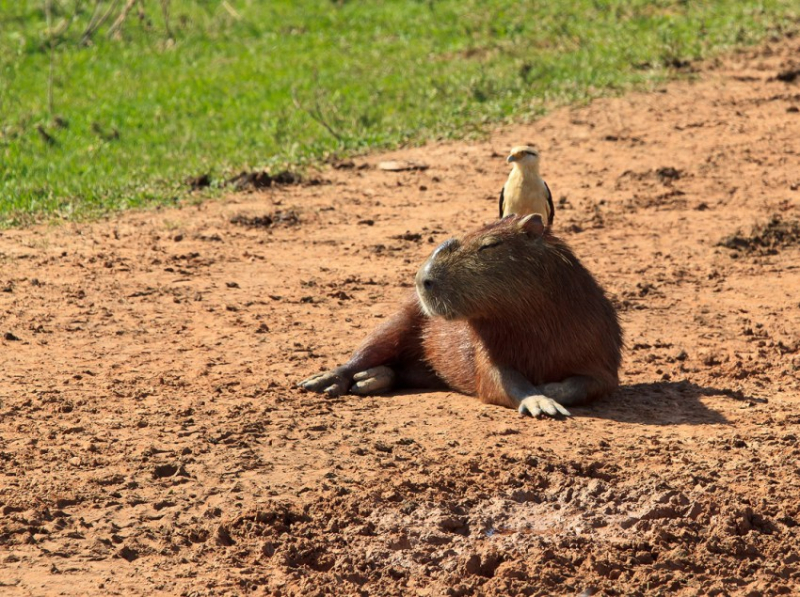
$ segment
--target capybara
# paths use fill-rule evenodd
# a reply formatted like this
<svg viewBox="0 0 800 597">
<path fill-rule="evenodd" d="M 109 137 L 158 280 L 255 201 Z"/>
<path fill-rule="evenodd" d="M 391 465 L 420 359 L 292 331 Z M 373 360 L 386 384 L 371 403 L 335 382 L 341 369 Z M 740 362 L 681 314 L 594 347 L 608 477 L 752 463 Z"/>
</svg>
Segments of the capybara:
<svg viewBox="0 0 800 597">
<path fill-rule="evenodd" d="M 602 289 L 564 242 L 552 235 L 539 214 L 507 217 L 466 235 L 443 242 L 419 269 L 416 278 L 416 292 L 404 301 L 399 311 L 371 333 L 344 365 L 305 380 L 299 385 L 308 390 L 335 395 L 346 393 L 375 394 L 398 388 L 452 389 L 490 403 L 516 408 L 525 415 L 570 415 L 565 406 L 578 405 L 613 391 L 617 386 L 623 340 L 617 314 Z"/>
</svg>

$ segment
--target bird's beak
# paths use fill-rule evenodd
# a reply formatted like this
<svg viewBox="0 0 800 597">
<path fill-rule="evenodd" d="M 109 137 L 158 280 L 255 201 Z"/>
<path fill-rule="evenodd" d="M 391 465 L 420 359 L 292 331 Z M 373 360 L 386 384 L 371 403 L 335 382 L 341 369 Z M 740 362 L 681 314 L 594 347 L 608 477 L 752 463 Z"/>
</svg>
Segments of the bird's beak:
<svg viewBox="0 0 800 597">
<path fill-rule="evenodd" d="M 507 158 L 507 163 L 511 163 L 516 161 L 516 157 L 513 155 L 509 155 Z"/>
</svg>

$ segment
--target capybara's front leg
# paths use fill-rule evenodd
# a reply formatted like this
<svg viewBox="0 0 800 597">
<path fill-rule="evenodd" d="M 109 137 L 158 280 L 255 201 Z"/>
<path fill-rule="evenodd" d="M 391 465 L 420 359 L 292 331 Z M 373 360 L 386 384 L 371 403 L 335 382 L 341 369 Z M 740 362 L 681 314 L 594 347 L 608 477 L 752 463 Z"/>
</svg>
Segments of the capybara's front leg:
<svg viewBox="0 0 800 597">
<path fill-rule="evenodd" d="M 559 415 L 570 416 L 569 412 L 563 405 L 553 398 L 545 395 L 524 376 L 515 369 L 508 367 L 492 367 L 491 371 L 485 372 L 478 389 L 479 395 L 486 402 L 506 405 L 516 407 L 521 414 L 536 416 L 544 414 L 554 417 Z"/>
<path fill-rule="evenodd" d="M 605 382 L 589 376 L 581 375 L 566 378 L 560 382 L 549 383 L 538 386 L 539 393 L 555 400 L 561 404 L 569 406 L 574 406 L 584 404 L 611 391 L 616 387 L 616 383 Z"/>
<path fill-rule="evenodd" d="M 330 371 L 317 374 L 301 382 L 299 386 L 307 390 L 336 396 L 349 392 L 365 395 L 388 391 L 393 388 L 397 377 L 392 365 L 400 361 L 404 354 L 419 344 L 419 326 L 422 315 L 413 294 L 397 313 L 388 319 L 369 335 L 345 364 Z"/>
</svg>

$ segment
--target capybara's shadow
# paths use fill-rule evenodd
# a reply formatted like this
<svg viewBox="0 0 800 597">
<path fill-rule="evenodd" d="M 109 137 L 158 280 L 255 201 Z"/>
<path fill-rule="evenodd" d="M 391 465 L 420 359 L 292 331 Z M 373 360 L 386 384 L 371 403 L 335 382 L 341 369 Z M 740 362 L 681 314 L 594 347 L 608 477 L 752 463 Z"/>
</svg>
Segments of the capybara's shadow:
<svg viewBox="0 0 800 597">
<path fill-rule="evenodd" d="M 573 417 L 583 417 L 609 419 L 621 422 L 651 425 L 675 425 L 730 424 L 729 420 L 720 413 L 707 407 L 699 398 L 704 397 L 719 397 L 753 405 L 766 403 L 766 399 L 753 397 L 736 390 L 701 386 L 685 380 L 674 382 L 667 381 L 622 385 L 610 395 L 582 406 L 571 406 L 569 409 Z M 383 395 L 387 397 L 424 395 L 442 392 L 455 392 L 444 388 L 429 389 L 413 388 L 399 388 Z M 468 396 L 463 396 L 463 400 L 470 400 Z"/>
<path fill-rule="evenodd" d="M 575 409 L 575 415 L 613 419 L 617 421 L 652 425 L 705 424 L 729 424 L 728 419 L 720 413 L 709 408 L 699 399 L 703 397 L 719 397 L 751 404 L 766 403 L 765 399 L 752 397 L 736 390 L 701 386 L 688 381 L 658 382 L 633 384 L 620 386 L 614 393 L 579 409 Z"/>
</svg>

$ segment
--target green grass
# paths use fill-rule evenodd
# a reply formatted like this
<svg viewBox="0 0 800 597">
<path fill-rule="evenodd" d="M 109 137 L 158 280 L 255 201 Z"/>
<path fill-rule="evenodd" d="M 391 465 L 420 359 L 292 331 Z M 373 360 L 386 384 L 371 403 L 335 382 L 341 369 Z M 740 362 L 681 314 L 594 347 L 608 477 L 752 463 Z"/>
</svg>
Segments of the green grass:
<svg viewBox="0 0 800 597">
<path fill-rule="evenodd" d="M 663 0 L 484 1 L 468 0 L 359 2 L 235 0 L 172 0 L 169 22 L 173 38 L 167 36 L 158 0 L 146 0 L 144 20 L 132 13 L 116 37 L 107 37 L 108 22 L 85 44 L 79 43 L 96 0 L 52 0 L 52 26 L 56 29 L 72 18 L 69 29 L 51 39 L 42 0 L 0 0 L 0 224 L 12 225 L 51 213 L 57 217 L 81 217 L 123 208 L 175 201 L 187 195 L 186 177 L 209 172 L 217 182 L 244 168 L 299 168 L 322 159 L 434 138 L 461 138 L 477 134 L 497 122 L 535 118 L 547 108 L 664 80 L 678 61 L 693 60 L 796 28 L 800 0 L 721 0 L 714 2 Z M 51 112 L 48 99 L 50 61 L 53 67 Z"/>
</svg>

